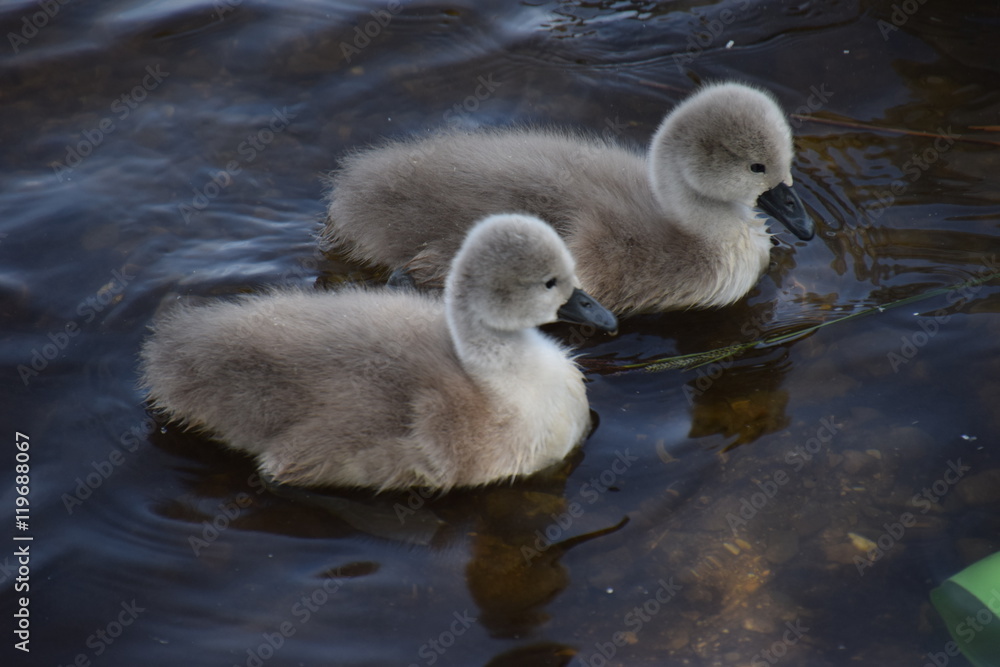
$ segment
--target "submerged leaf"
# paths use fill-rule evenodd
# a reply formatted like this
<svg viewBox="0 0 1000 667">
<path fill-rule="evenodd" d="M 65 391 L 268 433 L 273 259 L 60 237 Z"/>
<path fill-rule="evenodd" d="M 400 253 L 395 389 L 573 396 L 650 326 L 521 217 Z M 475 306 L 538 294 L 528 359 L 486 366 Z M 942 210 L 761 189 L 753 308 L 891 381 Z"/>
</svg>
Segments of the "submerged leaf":
<svg viewBox="0 0 1000 667">
<path fill-rule="evenodd" d="M 619 370 L 643 370 L 647 372 L 656 372 L 666 370 L 688 370 L 734 356 L 754 348 L 786 343 L 808 335 L 824 327 L 906 305 L 965 288 L 983 284 L 1000 278 L 1000 270 L 984 276 L 933 290 L 880 305 L 874 306 L 837 318 L 825 321 L 789 332 L 779 333 L 744 343 L 735 344 L 699 353 L 680 355 L 627 364 L 619 366 Z"/>
</svg>

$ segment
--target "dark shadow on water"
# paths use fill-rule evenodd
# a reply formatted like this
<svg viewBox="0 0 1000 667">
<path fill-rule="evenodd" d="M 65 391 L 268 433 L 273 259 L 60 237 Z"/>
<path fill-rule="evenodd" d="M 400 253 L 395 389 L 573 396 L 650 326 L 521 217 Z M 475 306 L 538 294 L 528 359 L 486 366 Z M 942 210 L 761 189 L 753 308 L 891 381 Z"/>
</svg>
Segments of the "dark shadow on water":
<svg viewBox="0 0 1000 667">
<path fill-rule="evenodd" d="M 566 478 L 582 455 L 579 451 L 563 464 L 530 477 L 471 490 L 458 490 L 445 494 L 423 489 L 376 494 L 362 489 L 309 489 L 270 484 L 263 480 L 248 457 L 224 449 L 221 443 L 169 426 L 151 436 L 152 444 L 178 460 L 187 492 L 151 507 L 153 512 L 169 520 L 188 522 L 193 528 L 188 541 L 197 557 L 211 556 L 210 547 L 226 530 L 251 531 L 294 538 L 330 541 L 377 537 L 411 548 L 449 549 L 471 536 L 472 556 L 464 572 L 469 590 L 479 609 L 477 620 L 497 638 L 527 637 L 549 618 L 543 608 L 571 582 L 567 569 L 559 562 L 570 550 L 626 527 L 627 517 L 610 527 L 593 526 L 589 520 L 576 521 L 583 511 L 569 507 L 565 495 Z M 374 573 L 380 567 L 373 562 L 365 573 L 354 567 L 351 577 Z M 350 566 L 333 566 L 339 572 Z"/>
</svg>

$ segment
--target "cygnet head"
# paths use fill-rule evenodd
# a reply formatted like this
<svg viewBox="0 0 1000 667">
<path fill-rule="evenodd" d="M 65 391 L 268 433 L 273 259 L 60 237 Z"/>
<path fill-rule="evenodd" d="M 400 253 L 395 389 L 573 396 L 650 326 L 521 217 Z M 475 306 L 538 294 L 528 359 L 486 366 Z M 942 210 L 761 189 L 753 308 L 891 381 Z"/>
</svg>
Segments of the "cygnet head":
<svg viewBox="0 0 1000 667">
<path fill-rule="evenodd" d="M 453 262 L 446 282 L 445 297 L 452 326 L 456 317 L 499 332 L 513 332 L 560 320 L 592 325 L 607 332 L 617 329 L 616 317 L 579 288 L 573 259 L 561 238 L 549 225 L 534 217 L 515 214 L 501 214 L 487 217 L 471 228 Z"/>
<path fill-rule="evenodd" d="M 781 222 L 800 238 L 812 238 L 813 226 L 792 187 L 791 165 L 793 157 L 792 133 L 782 109 L 768 92 L 737 83 L 720 83 L 706 86 L 680 104 L 667 116 L 654 136 L 649 155 L 649 172 L 652 188 L 662 209 L 668 211 L 673 204 L 674 189 L 680 182 L 702 198 L 750 207 L 759 206 Z"/>
</svg>

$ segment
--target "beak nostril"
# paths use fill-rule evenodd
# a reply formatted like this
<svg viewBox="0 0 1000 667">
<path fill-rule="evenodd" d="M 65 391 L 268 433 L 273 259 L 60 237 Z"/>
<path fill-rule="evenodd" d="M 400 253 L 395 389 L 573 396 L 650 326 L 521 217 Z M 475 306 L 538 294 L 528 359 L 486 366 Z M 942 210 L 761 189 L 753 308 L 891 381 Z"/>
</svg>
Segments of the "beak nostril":
<svg viewBox="0 0 1000 667">
<path fill-rule="evenodd" d="M 612 331 L 609 322 L 614 324 L 615 329 L 617 325 L 617 321 L 613 314 L 602 306 L 598 301 L 578 288 L 569 301 L 560 308 L 557 314 L 560 319 L 567 322 L 592 325 L 603 331 Z"/>
</svg>

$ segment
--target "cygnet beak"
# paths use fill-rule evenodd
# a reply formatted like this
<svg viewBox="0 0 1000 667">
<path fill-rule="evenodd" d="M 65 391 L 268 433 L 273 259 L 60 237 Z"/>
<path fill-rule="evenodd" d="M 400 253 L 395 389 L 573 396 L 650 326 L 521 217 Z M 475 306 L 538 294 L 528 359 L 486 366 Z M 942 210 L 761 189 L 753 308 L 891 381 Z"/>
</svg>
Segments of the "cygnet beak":
<svg viewBox="0 0 1000 667">
<path fill-rule="evenodd" d="M 576 324 L 591 325 L 602 331 L 613 332 L 617 330 L 618 322 L 617 317 L 580 288 L 575 288 L 568 301 L 560 307 L 556 314 L 559 320 Z"/>
<path fill-rule="evenodd" d="M 799 239 L 808 240 L 814 236 L 815 230 L 814 223 L 806 212 L 800 198 L 791 187 L 783 183 L 779 184 L 770 190 L 763 193 L 757 200 L 757 206 L 770 216 L 781 223 Z"/>
</svg>

